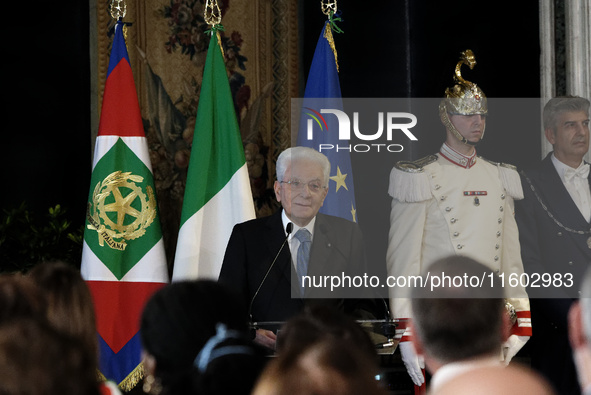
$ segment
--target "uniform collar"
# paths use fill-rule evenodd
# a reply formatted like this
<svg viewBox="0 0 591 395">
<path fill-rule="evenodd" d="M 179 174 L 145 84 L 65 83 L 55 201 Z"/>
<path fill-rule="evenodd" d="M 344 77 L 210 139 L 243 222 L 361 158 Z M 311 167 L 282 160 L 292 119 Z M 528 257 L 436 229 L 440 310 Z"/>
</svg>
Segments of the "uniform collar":
<svg viewBox="0 0 591 395">
<path fill-rule="evenodd" d="M 440 150 L 440 155 L 449 161 L 461 167 L 468 169 L 472 167 L 476 162 L 477 158 L 475 148 L 472 156 L 467 156 L 460 153 L 455 150 L 445 143 L 444 143 Z"/>
</svg>

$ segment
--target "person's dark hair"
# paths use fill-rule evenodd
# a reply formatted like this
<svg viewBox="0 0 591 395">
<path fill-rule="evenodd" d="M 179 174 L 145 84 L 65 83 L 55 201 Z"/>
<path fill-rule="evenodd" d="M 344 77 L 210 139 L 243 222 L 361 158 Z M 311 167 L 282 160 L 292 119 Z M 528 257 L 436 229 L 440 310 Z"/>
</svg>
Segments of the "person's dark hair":
<svg viewBox="0 0 591 395">
<path fill-rule="evenodd" d="M 545 106 L 543 112 L 543 126 L 545 130 L 550 129 L 555 130 L 558 116 L 562 113 L 567 112 L 584 112 L 589 115 L 590 101 L 584 98 L 576 96 L 560 96 L 550 99 Z"/>
<path fill-rule="evenodd" d="M 315 343 L 324 338 L 329 338 L 340 339 L 350 347 L 355 347 L 377 363 L 377 356 L 374 345 L 368 335 L 359 324 L 351 318 L 340 311 L 324 306 L 320 306 L 307 307 L 303 312 L 287 321 L 282 327 L 277 340 L 277 353 L 287 352 L 291 349 L 301 350 Z"/>
<path fill-rule="evenodd" d="M 430 295 L 425 294 L 425 289 L 412 289 L 412 306 L 415 334 L 421 341 L 426 352 L 442 362 L 447 363 L 499 352 L 503 339 L 503 314 L 505 314 L 503 292 L 493 271 L 473 259 L 459 256 L 453 256 L 434 262 L 427 269 L 431 278 L 437 277 L 442 278 L 444 274 L 450 278 L 458 276 L 464 278 L 478 277 L 493 281 L 493 287 L 454 286 L 450 281 Z"/>
<path fill-rule="evenodd" d="M 3 323 L 0 327 L 0 394 L 21 395 L 40 394 L 99 395 L 99 390 L 97 385 L 96 364 L 91 354 L 87 352 L 84 345 L 78 338 L 72 337 L 55 329 L 43 319 L 27 317 L 23 317 Z"/>
<path fill-rule="evenodd" d="M 28 274 L 29 278 L 34 282 L 44 295 L 48 304 L 47 316 L 49 323 L 59 330 L 67 334 L 80 338 L 98 362 L 98 349 L 96 328 L 94 307 L 90 291 L 78 269 L 63 262 L 49 262 L 36 265 Z"/>
<path fill-rule="evenodd" d="M 264 364 L 264 352 L 252 344 L 247 335 L 246 309 L 245 304 L 235 293 L 217 282 L 206 280 L 175 282 L 162 288 L 153 295 L 146 304 L 141 319 L 141 334 L 144 350 L 154 358 L 156 363 L 155 374 L 163 389 L 162 394 L 170 394 L 249 393 Z M 234 334 L 215 346 L 216 350 L 228 345 L 239 346 L 240 351 L 235 353 L 230 349 L 222 350 L 223 355 L 215 358 L 211 357 L 201 372 L 195 364 L 196 358 L 208 341 L 216 335 L 216 328 L 220 328 L 218 324 L 223 324 L 223 328 Z"/>
</svg>

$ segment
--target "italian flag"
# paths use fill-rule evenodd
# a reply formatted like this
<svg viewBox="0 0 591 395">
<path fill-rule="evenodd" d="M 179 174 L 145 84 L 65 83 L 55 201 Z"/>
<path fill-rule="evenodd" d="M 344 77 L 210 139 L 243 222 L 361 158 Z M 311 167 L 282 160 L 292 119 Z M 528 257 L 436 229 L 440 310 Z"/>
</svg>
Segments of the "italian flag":
<svg viewBox="0 0 591 395">
<path fill-rule="evenodd" d="M 106 378 L 115 382 L 124 390 L 132 389 L 142 377 L 141 350 L 139 319 L 144 306 L 151 294 L 169 281 L 149 155 L 132 72 L 122 31 L 124 25 L 120 20 L 116 26 L 105 87 L 98 134 L 96 141 L 84 236 L 81 272 L 92 293 L 95 310 L 100 354 L 99 369 Z"/>
<path fill-rule="evenodd" d="M 204 278 L 217 280 L 225 251 L 233 226 L 238 223 L 255 218 L 254 206 L 241 138 L 223 57 L 219 45 L 219 34 L 212 33 L 204 68 L 190 161 L 184 198 L 173 272 L 173 281 L 189 279 Z"/>
</svg>

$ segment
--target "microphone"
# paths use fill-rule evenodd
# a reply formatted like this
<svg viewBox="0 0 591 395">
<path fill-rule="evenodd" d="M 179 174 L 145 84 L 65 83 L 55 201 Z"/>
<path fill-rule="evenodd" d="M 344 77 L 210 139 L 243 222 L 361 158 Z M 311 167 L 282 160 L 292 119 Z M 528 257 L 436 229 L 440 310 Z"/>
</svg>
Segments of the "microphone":
<svg viewBox="0 0 591 395">
<path fill-rule="evenodd" d="M 250 302 L 249 308 L 248 312 L 250 321 L 252 324 L 252 309 L 253 303 L 270 272 L 275 264 L 289 237 L 293 229 L 293 223 L 289 222 L 286 227 L 286 232 L 287 234 L 281 246 L 269 267 L 265 275 L 259 285 Z"/>
<path fill-rule="evenodd" d="M 380 343 L 375 345 L 375 349 L 381 349 L 391 347 L 395 345 L 396 326 L 398 326 L 391 317 L 389 308 L 388 304 L 384 298 L 380 298 L 384 304 L 386 316 L 385 321 L 381 326 L 383 333 L 383 335 L 387 338 L 386 342 Z"/>
</svg>

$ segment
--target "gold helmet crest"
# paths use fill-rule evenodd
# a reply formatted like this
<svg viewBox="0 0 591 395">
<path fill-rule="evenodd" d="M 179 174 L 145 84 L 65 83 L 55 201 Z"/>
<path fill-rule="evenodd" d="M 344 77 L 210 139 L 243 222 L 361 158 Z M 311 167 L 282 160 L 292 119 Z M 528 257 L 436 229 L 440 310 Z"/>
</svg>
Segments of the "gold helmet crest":
<svg viewBox="0 0 591 395">
<path fill-rule="evenodd" d="M 440 117 L 444 125 L 460 140 L 464 143 L 474 145 L 463 138 L 449 119 L 449 114 L 454 115 L 487 115 L 488 111 L 486 97 L 484 93 L 475 83 L 465 80 L 461 74 L 461 67 L 464 63 L 472 70 L 476 64 L 474 53 L 469 48 L 461 53 L 460 59 L 455 68 L 454 80 L 456 83 L 453 87 L 445 89 L 445 99 L 442 100 L 439 106 Z"/>
</svg>

